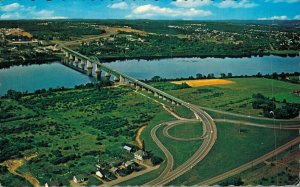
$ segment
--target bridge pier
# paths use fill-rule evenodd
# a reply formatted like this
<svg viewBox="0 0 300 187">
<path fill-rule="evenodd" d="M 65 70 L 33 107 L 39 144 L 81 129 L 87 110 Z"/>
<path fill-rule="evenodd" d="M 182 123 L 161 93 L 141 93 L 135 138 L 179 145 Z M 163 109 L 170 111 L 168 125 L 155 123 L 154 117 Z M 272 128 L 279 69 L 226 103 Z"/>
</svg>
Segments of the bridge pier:
<svg viewBox="0 0 300 187">
<path fill-rule="evenodd" d="M 114 76 L 114 82 L 120 82 L 120 80 L 118 76 Z"/>
<path fill-rule="evenodd" d="M 176 104 L 173 100 L 172 103 L 174 106 Z"/>
<path fill-rule="evenodd" d="M 154 97 L 157 97 L 158 95 L 155 91 L 154 93 Z"/>
<path fill-rule="evenodd" d="M 75 59 L 74 63 L 75 61 L 75 66 L 78 67 L 79 61 L 78 57 L 76 56 L 75 55 Z"/>
<path fill-rule="evenodd" d="M 160 94 L 159 96 L 160 100 L 162 97 Z"/>
<path fill-rule="evenodd" d="M 81 69 L 84 70 L 85 68 L 85 60 L 81 60 Z"/>
<path fill-rule="evenodd" d="M 136 90 L 139 90 L 140 88 L 141 87 L 137 85 L 135 86 Z"/>
<path fill-rule="evenodd" d="M 143 86 L 142 89 L 142 91 L 145 91 L 146 90 Z"/>
<path fill-rule="evenodd" d="M 164 96 L 163 98 L 164 102 L 166 99 Z"/>
<path fill-rule="evenodd" d="M 125 82 L 125 78 L 124 77 L 120 75 L 119 78 L 121 83 Z"/>
<path fill-rule="evenodd" d="M 111 76 L 107 71 L 105 74 L 105 77 L 108 82 L 109 81 Z"/>
<path fill-rule="evenodd" d="M 96 66 L 96 70 L 95 71 L 97 80 L 100 81 L 101 79 L 101 72 L 102 72 L 100 68 L 99 69 L 97 64 Z"/>
<path fill-rule="evenodd" d="M 87 61 L 87 64 L 88 76 L 92 76 L 92 72 L 93 68 L 92 63 L 89 61 Z"/>
</svg>

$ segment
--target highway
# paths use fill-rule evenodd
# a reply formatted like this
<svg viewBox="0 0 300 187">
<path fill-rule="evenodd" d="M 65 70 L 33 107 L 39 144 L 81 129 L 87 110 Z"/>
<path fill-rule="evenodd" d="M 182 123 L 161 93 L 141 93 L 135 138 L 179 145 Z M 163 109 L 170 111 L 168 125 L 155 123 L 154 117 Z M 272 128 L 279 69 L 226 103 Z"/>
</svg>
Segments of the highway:
<svg viewBox="0 0 300 187">
<path fill-rule="evenodd" d="M 256 159 L 241 166 L 222 174 L 212 178 L 204 181 L 198 184 L 196 184 L 200 186 L 205 185 L 212 185 L 225 179 L 231 177 L 249 169 L 256 165 L 265 161 L 286 150 L 292 146 L 297 144 L 300 143 L 300 136 L 298 136 L 298 137 L 285 144 L 270 152 Z"/>
<path fill-rule="evenodd" d="M 298 117 L 297 117 L 293 119 L 278 119 L 268 118 L 264 117 L 252 116 L 241 114 L 234 113 L 220 110 L 210 108 L 206 107 L 199 107 L 204 110 L 213 112 L 223 114 L 237 117 L 241 117 L 251 119 L 255 119 L 269 121 L 287 122 L 291 123 L 300 122 L 300 118 Z"/>
<path fill-rule="evenodd" d="M 217 129 L 213 120 L 207 113 L 198 107 L 187 103 L 186 107 L 190 109 L 197 115 L 199 119 L 203 124 L 205 128 L 204 132 L 206 135 L 201 145 L 193 155 L 193 156 L 189 158 L 186 162 L 179 166 L 175 169 L 167 173 L 167 172 L 163 175 L 161 175 L 157 178 L 154 180 L 147 183 L 146 185 L 155 186 L 161 185 L 165 185 L 190 170 L 198 163 L 205 158 L 213 146 L 217 138 Z M 164 147 L 161 147 L 158 143 L 158 145 L 161 149 Z M 157 143 L 159 142 L 154 141 Z M 153 134 L 150 135 L 153 136 Z"/>
</svg>

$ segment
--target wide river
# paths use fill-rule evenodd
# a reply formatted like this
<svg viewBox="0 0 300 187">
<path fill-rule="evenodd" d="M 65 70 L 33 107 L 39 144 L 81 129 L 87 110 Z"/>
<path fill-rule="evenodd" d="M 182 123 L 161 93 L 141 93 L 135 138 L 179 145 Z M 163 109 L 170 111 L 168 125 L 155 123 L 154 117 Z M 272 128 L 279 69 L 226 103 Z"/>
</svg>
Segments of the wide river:
<svg viewBox="0 0 300 187">
<path fill-rule="evenodd" d="M 267 56 L 263 57 L 241 58 L 203 58 L 178 58 L 154 60 L 136 60 L 118 61 L 106 64 L 109 66 L 138 79 L 151 79 L 152 77 L 157 75 L 166 78 L 176 78 L 194 76 L 198 73 L 205 75 L 209 73 L 214 73 L 215 76 L 220 76 L 220 73 L 231 73 L 234 75 L 253 75 L 259 72 L 263 74 L 278 72 L 300 72 L 300 57 L 288 57 Z M 57 62 L 49 64 L 22 66 L 15 66 L 8 69 L 4 69 L 0 70 L 0 96 L 5 94 L 10 89 L 21 91 L 27 91 L 31 92 L 37 89 L 62 87 L 63 86 L 69 88 L 79 84 L 85 84 L 94 80 L 85 75 L 71 69 Z"/>
</svg>

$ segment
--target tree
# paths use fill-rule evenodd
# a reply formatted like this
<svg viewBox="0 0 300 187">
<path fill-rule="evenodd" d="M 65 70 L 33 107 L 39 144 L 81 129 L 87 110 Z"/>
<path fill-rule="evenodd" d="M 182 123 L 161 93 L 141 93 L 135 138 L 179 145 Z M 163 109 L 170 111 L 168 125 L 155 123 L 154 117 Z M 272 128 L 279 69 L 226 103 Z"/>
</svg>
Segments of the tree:
<svg viewBox="0 0 300 187">
<path fill-rule="evenodd" d="M 142 144 L 142 150 L 145 151 L 145 141 L 143 139 Z"/>
<path fill-rule="evenodd" d="M 213 73 L 209 73 L 207 76 L 208 79 L 215 78 Z"/>
<path fill-rule="evenodd" d="M 203 75 L 201 73 L 197 73 L 196 76 L 197 79 L 202 79 L 203 77 Z"/>
<path fill-rule="evenodd" d="M 232 76 L 232 73 L 228 73 L 227 77 L 230 78 L 232 78 L 233 74 Z"/>
<path fill-rule="evenodd" d="M 219 74 L 221 75 L 221 78 L 226 78 L 226 74 L 224 73 Z"/>
<path fill-rule="evenodd" d="M 256 75 L 256 77 L 262 77 L 262 75 L 259 71 Z"/>
<path fill-rule="evenodd" d="M 157 165 L 161 163 L 163 160 L 163 159 L 157 156 L 153 156 L 151 159 L 151 161 L 153 165 Z"/>
</svg>

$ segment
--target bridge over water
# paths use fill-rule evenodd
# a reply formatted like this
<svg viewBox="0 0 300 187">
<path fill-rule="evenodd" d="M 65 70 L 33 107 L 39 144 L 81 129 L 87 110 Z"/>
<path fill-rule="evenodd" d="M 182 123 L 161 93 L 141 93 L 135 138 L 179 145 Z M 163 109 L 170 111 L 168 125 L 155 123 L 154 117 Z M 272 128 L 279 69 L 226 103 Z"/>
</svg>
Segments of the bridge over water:
<svg viewBox="0 0 300 187">
<path fill-rule="evenodd" d="M 64 58 L 63 60 L 64 64 L 71 68 L 75 69 L 82 72 L 83 73 L 87 73 L 88 76 L 92 76 L 94 71 L 98 80 L 102 79 L 101 78 L 101 73 L 105 71 L 105 79 L 110 80 L 112 74 L 114 77 L 114 81 L 117 82 L 127 82 L 131 85 L 136 87 L 138 89 L 147 90 L 148 92 L 152 92 L 155 96 L 168 101 L 172 102 L 172 104 L 184 105 L 184 106 L 188 107 L 189 103 L 184 102 L 184 101 L 151 86 L 128 75 L 116 70 L 109 67 L 99 61 L 98 58 L 94 57 L 88 57 L 77 52 L 67 47 L 63 46 L 61 46 L 61 50 L 64 54 Z"/>
</svg>

